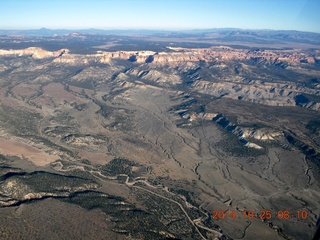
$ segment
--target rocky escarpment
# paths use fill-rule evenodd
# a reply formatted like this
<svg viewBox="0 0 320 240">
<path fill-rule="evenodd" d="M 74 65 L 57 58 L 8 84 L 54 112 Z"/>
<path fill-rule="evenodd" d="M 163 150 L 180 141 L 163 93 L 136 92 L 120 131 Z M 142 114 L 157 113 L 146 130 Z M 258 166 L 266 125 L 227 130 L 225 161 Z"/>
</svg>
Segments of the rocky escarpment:
<svg viewBox="0 0 320 240">
<path fill-rule="evenodd" d="M 72 193 L 95 189 L 99 186 L 94 181 L 87 179 L 80 178 L 60 175 L 44 172 L 36 172 L 28 173 L 20 171 L 7 171 L 3 172 L 3 168 L 1 168 L 0 171 L 4 173 L 1 177 L 0 189 L 1 193 L 0 202 L 0 206 L 10 206 L 15 205 L 32 200 L 38 199 L 42 199 L 48 197 L 69 197 Z"/>
<path fill-rule="evenodd" d="M 241 143 L 245 146 L 251 148 L 261 149 L 264 148 L 257 144 L 249 141 L 251 139 L 262 141 L 275 141 L 283 138 L 284 135 L 283 132 L 274 130 L 274 129 L 263 127 L 258 128 L 248 127 L 242 127 L 232 122 L 227 118 L 221 114 L 217 113 L 206 113 L 202 112 L 198 113 L 194 112 L 190 112 L 182 109 L 177 111 L 176 113 L 180 114 L 181 118 L 188 120 L 189 124 L 184 125 L 192 126 L 192 122 L 202 120 L 211 121 L 222 127 L 225 131 L 237 136 Z"/>
<path fill-rule="evenodd" d="M 63 49 L 56 51 L 47 51 L 40 48 L 32 47 L 28 48 L 19 50 L 6 50 L 0 49 L 0 56 L 8 56 L 12 55 L 17 56 L 31 56 L 36 59 L 50 58 L 55 58 L 60 57 L 65 54 L 68 54 L 69 50 L 67 49 Z"/>
<path fill-rule="evenodd" d="M 317 89 L 308 88 L 298 84 L 294 83 L 290 84 L 291 85 L 285 84 L 256 81 L 252 81 L 252 84 L 239 83 L 229 82 L 213 82 L 202 80 L 196 81 L 193 85 L 194 89 L 198 90 L 200 92 L 211 95 L 217 97 L 224 97 L 252 102 L 255 103 L 268 105 L 273 106 L 298 106 L 318 111 L 320 110 L 320 103 L 317 101 L 313 101 L 303 95 L 303 94 L 310 95 L 314 95 L 318 96 L 320 101 L 320 91 Z"/>
<path fill-rule="evenodd" d="M 273 106 L 296 106 L 318 111 L 320 110 L 320 74 L 318 66 L 320 61 L 320 50 L 314 50 L 258 50 L 236 49 L 228 47 L 217 47 L 193 49 L 179 48 L 168 48 L 168 52 L 138 51 L 117 51 L 113 52 L 99 51 L 95 54 L 74 54 L 65 49 L 52 52 L 33 47 L 20 50 L 0 50 L 0 56 L 26 56 L 35 59 L 48 59 L 52 64 L 74 67 L 102 64 L 106 66 L 105 72 L 99 72 L 93 68 L 88 72 L 80 70 L 76 74 L 72 74 L 72 81 L 85 81 L 90 77 L 94 75 L 100 83 L 109 79 L 118 83 L 121 88 L 133 86 L 138 81 L 165 86 L 178 86 L 185 85 L 192 90 L 219 98 L 228 98 Z M 122 69 L 118 68 L 118 60 L 123 61 L 127 65 L 132 67 Z"/>
<path fill-rule="evenodd" d="M 86 63 L 93 61 L 103 63 L 110 63 L 112 59 L 121 59 L 139 63 L 151 63 L 159 65 L 188 62 L 196 62 L 203 61 L 210 62 L 234 60 L 250 60 L 259 63 L 267 63 L 279 66 L 280 67 L 285 67 L 290 64 L 311 63 L 315 63 L 320 61 L 320 53 L 316 50 L 310 53 L 306 52 L 300 52 L 288 50 L 250 50 L 236 49 L 228 47 L 215 47 L 199 49 L 169 48 L 175 52 L 132 51 L 120 51 L 110 52 L 98 51 L 97 54 L 82 55 L 78 54 L 71 54 L 68 49 L 63 49 L 56 51 L 47 51 L 40 48 L 32 47 L 26 49 L 16 50 L 0 50 L 0 56 L 16 55 L 21 56 L 31 56 L 37 59 L 52 57 L 57 58 L 55 62 L 67 63 L 71 64 L 79 62 L 79 59 L 87 59 Z"/>
<path fill-rule="evenodd" d="M 258 129 L 252 128 L 248 128 L 242 127 L 241 129 L 243 138 L 253 138 L 258 140 L 267 141 L 272 141 L 277 139 L 282 136 L 283 136 L 283 133 L 279 131 L 271 130 L 273 129 L 263 128 Z"/>
</svg>

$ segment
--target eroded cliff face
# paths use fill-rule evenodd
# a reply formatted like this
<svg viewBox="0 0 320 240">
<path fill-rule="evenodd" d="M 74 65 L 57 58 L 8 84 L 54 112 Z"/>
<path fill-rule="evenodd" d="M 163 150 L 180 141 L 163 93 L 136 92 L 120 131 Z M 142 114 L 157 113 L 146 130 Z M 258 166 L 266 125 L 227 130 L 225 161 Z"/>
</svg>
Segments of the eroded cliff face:
<svg viewBox="0 0 320 240">
<path fill-rule="evenodd" d="M 109 63 L 113 59 L 121 59 L 139 63 L 152 63 L 158 65 L 164 65 L 177 63 L 194 62 L 204 61 L 207 62 L 212 62 L 234 60 L 252 60 L 256 62 L 285 66 L 290 64 L 313 63 L 320 61 L 320 54 L 318 50 L 309 53 L 295 50 L 250 50 L 236 49 L 228 47 L 216 47 L 195 49 L 177 48 L 171 48 L 172 52 L 135 51 L 122 51 L 108 52 L 98 51 L 97 54 L 85 55 L 74 54 L 70 53 L 68 49 L 63 49 L 56 51 L 49 51 L 34 47 L 18 50 L 0 50 L 0 56 L 16 55 L 21 56 L 31 56 L 36 59 L 48 58 L 51 57 L 60 59 L 54 61 L 73 64 L 79 63 L 79 59 L 85 58 L 88 60 L 83 63 L 88 63 L 91 61 L 97 61 L 103 63 Z"/>
<path fill-rule="evenodd" d="M 49 197 L 68 197 L 71 193 L 83 191 L 90 189 L 96 189 L 99 185 L 91 181 L 73 177 L 69 178 L 62 175 L 52 174 L 44 172 L 36 172 L 30 173 L 20 172 L 17 168 L 15 173 L 10 172 L 2 176 L 2 181 L 0 185 L 0 188 L 2 195 L 0 198 L 0 206 L 4 207 L 5 206 L 18 205 L 24 202 L 32 200 L 41 199 Z M 54 182 L 56 179 L 61 181 L 61 177 L 65 182 L 66 185 L 62 186 Z"/>
<path fill-rule="evenodd" d="M 169 52 L 137 51 L 123 51 L 109 52 L 99 51 L 95 54 L 72 54 L 67 48 L 56 51 L 47 51 L 40 48 L 31 47 L 26 49 L 18 50 L 0 50 L 0 56 L 26 56 L 35 59 L 48 59 L 53 64 L 68 66 L 85 66 L 104 63 L 109 70 L 109 76 L 97 76 L 102 79 L 112 77 L 123 87 L 129 87 L 136 84 L 129 79 L 149 81 L 163 86 L 186 85 L 196 91 L 216 97 L 228 98 L 273 106 L 298 106 L 318 111 L 320 110 L 320 72 L 318 67 L 320 60 L 320 50 L 258 50 L 236 49 L 228 47 L 218 47 L 191 49 L 181 48 L 168 48 Z M 121 71 L 117 66 L 117 60 L 127 61 L 132 67 Z M 82 78 L 83 72 L 72 77 L 86 79 L 86 74 Z"/>
<path fill-rule="evenodd" d="M 218 97 L 224 96 L 228 98 L 235 99 L 273 106 L 294 106 L 298 105 L 302 107 L 308 108 L 316 111 L 320 110 L 320 106 L 319 102 L 306 100 L 306 102 L 299 105 L 297 99 L 302 93 L 319 96 L 319 90 L 307 88 L 302 86 L 298 84 L 292 84 L 289 87 L 287 84 L 267 83 L 262 83 L 258 80 L 259 81 L 254 81 L 254 84 L 246 84 L 230 82 L 222 82 L 198 81 L 192 85 L 197 91 Z"/>
<path fill-rule="evenodd" d="M 51 58 L 61 57 L 64 54 L 66 54 L 70 51 L 67 49 L 63 49 L 56 51 L 47 51 L 40 48 L 34 47 L 29 47 L 29 48 L 18 50 L 6 50 L 0 49 L 0 56 L 8 56 L 12 55 L 21 56 L 31 56 L 36 59 Z"/>
</svg>

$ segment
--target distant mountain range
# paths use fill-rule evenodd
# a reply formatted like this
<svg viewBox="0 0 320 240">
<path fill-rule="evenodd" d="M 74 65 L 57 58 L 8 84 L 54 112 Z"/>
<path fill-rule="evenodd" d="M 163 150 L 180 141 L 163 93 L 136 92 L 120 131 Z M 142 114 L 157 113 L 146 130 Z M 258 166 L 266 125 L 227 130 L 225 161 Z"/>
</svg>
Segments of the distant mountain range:
<svg viewBox="0 0 320 240">
<path fill-rule="evenodd" d="M 104 34 L 121 35 L 139 35 L 162 34 L 187 34 L 194 35 L 216 33 L 224 35 L 250 35 L 255 36 L 260 35 L 264 37 L 268 35 L 276 36 L 280 38 L 291 37 L 289 36 L 311 37 L 315 38 L 320 39 L 320 33 L 306 32 L 299 31 L 293 30 L 250 30 L 235 28 L 219 28 L 205 29 L 183 30 L 163 30 L 141 29 L 131 29 L 123 30 L 117 29 L 111 30 L 93 29 L 95 28 L 75 30 L 65 29 L 54 29 L 40 28 L 42 29 L 18 30 L 0 30 L 0 35 L 19 35 L 42 36 L 51 36 L 56 34 L 61 35 L 74 33 L 87 34 L 99 34 L 106 35 Z"/>
<path fill-rule="evenodd" d="M 20 38 L 20 36 L 31 38 L 41 38 L 41 41 L 46 41 L 50 38 L 62 37 L 64 40 L 69 39 L 76 39 L 81 36 L 83 41 L 94 43 L 99 46 L 97 42 L 98 40 L 102 41 L 100 45 L 104 44 L 103 39 L 100 39 L 101 36 L 107 37 L 119 36 L 133 38 L 129 41 L 137 40 L 137 36 L 142 41 L 146 41 L 152 39 L 156 42 L 159 37 L 162 41 L 177 42 L 177 41 L 200 42 L 203 44 L 238 45 L 254 46 L 283 47 L 285 46 L 299 48 L 320 48 L 320 33 L 306 32 L 291 30 L 254 30 L 231 28 L 218 28 L 206 29 L 184 30 L 147 30 L 143 29 L 131 30 L 109 30 L 93 29 L 95 28 L 77 30 L 59 29 L 54 29 L 40 28 L 42 29 L 26 30 L 0 30 L 0 37 L 5 38 L 17 37 Z M 121 43 L 129 47 L 128 43 Z M 95 36 L 100 36 L 99 39 Z M 143 37 L 148 35 L 148 38 Z"/>
<path fill-rule="evenodd" d="M 96 29 L 92 28 L 88 29 L 73 30 L 67 29 L 53 29 L 41 28 L 41 29 L 19 30 L 0 30 L 0 34 L 11 35 L 16 35 L 16 34 L 20 35 L 41 36 L 51 36 L 56 34 L 61 35 L 74 33 L 87 34 L 119 34 L 123 35 L 132 34 L 143 34 L 166 33 L 171 32 L 173 31 L 155 30 L 106 30 Z"/>
</svg>

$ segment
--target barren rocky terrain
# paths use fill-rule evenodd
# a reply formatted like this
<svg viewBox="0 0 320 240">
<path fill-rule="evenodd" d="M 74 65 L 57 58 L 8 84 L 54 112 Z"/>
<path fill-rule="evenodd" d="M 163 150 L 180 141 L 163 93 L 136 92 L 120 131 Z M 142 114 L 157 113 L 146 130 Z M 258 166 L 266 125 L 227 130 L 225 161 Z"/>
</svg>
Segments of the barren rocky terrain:
<svg viewBox="0 0 320 240">
<path fill-rule="evenodd" d="M 30 41 L 31 37 L 25 38 L 13 36 L 11 47 L 0 49 L 0 191 L 1 239 L 41 239 L 46 236 L 50 239 L 107 239 L 172 239 L 311 239 L 320 211 L 320 48 L 256 48 L 230 46 L 230 44 L 196 47 L 193 39 L 192 46 L 169 44 L 163 40 L 156 42 L 162 47 L 139 49 L 150 44 L 150 39 L 137 43 L 138 48 L 128 50 L 112 41 L 92 47 L 86 53 L 65 47 L 49 47 L 49 41 L 58 42 L 57 37 L 47 38 L 34 37 L 35 46 Z M 94 36 L 76 33 L 59 38 L 59 46 L 71 39 L 86 39 Z M 5 45 L 11 41 L 9 36 L 2 36 L 0 40 Z M 261 215 L 268 210 L 273 216 L 267 218 Z M 101 48 L 105 45 L 119 48 L 114 50 Z M 290 216 L 283 217 L 284 210 Z"/>
</svg>

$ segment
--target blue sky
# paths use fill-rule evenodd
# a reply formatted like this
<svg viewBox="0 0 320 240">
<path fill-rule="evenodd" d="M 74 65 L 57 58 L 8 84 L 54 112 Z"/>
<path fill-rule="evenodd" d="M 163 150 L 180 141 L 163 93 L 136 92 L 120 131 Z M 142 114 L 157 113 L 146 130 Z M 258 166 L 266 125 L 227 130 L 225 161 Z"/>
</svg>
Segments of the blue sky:
<svg viewBox="0 0 320 240">
<path fill-rule="evenodd" d="M 44 27 L 52 29 L 57 29 L 61 28 L 70 29 L 101 28 L 99 29 L 167 29 L 172 30 L 193 29 L 220 28 L 231 27 L 249 29 L 269 29 L 300 30 L 316 32 L 320 32 L 320 0 L 93 0 L 89 1 L 81 0 L 1 0 L 0 5 L 0 29 L 35 29 Z"/>
</svg>

